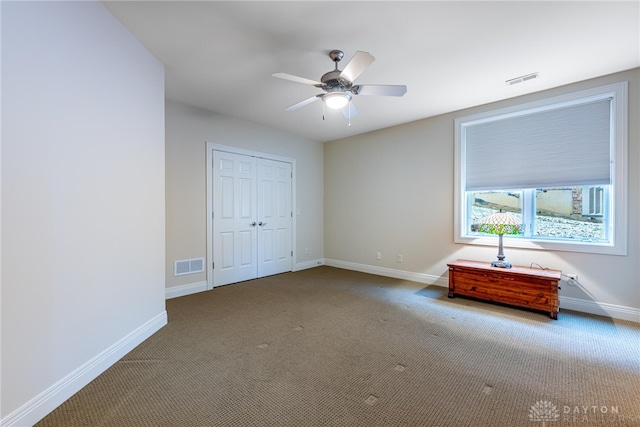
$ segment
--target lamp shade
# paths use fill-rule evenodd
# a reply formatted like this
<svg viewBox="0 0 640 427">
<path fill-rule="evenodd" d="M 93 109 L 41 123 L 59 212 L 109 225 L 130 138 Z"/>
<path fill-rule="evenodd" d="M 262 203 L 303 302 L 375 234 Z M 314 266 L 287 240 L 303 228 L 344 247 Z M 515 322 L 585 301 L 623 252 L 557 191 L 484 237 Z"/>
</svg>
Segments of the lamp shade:
<svg viewBox="0 0 640 427">
<path fill-rule="evenodd" d="M 334 109 L 340 109 L 346 106 L 352 97 L 348 93 L 342 92 L 333 92 L 323 96 L 323 99 L 327 107 Z"/>
<path fill-rule="evenodd" d="M 516 217 L 508 213 L 500 211 L 492 214 L 483 220 L 483 221 L 479 226 L 478 231 L 491 234 L 521 234 L 521 225 Z"/>
</svg>

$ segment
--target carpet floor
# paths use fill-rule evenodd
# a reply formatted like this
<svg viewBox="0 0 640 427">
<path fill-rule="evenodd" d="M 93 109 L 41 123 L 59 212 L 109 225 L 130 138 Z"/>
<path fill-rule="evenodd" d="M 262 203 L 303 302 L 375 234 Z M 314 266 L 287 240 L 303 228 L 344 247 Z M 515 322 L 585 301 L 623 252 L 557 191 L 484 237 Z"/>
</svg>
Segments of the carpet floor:
<svg viewBox="0 0 640 427">
<path fill-rule="evenodd" d="M 167 301 L 168 324 L 38 423 L 37 427 L 219 426 L 640 426 L 640 324 L 562 310 L 557 321 L 549 319 L 548 315 L 460 298 L 448 299 L 446 288 L 333 268 L 321 267 L 249 281 Z"/>
</svg>

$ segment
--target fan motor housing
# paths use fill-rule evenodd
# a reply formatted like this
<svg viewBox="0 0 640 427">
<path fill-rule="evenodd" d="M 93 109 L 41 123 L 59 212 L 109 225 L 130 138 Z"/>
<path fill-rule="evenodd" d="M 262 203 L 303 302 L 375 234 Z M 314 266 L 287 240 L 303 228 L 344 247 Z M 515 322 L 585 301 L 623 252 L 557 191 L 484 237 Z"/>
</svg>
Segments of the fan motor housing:
<svg viewBox="0 0 640 427">
<path fill-rule="evenodd" d="M 323 89 L 328 92 L 347 91 L 351 89 L 352 82 L 339 77 L 342 71 L 338 69 L 338 63 L 344 58 L 344 53 L 340 50 L 332 50 L 328 55 L 335 64 L 335 69 L 331 71 L 324 74 L 321 78 L 321 82 L 325 85 Z"/>
<path fill-rule="evenodd" d="M 340 78 L 341 70 L 334 70 L 324 74 L 321 78 L 321 82 L 326 85 L 327 90 L 331 91 L 340 90 L 349 90 L 352 83 Z"/>
</svg>

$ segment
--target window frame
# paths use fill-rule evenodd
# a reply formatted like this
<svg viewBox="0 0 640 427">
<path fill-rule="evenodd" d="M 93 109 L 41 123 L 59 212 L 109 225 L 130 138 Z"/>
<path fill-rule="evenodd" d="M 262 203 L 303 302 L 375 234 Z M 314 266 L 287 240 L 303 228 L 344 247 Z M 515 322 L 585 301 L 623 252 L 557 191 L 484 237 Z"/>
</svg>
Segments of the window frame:
<svg viewBox="0 0 640 427">
<path fill-rule="evenodd" d="M 490 121 L 502 116 L 506 116 L 530 110 L 543 110 L 553 108 L 559 104 L 584 102 L 585 98 L 600 98 L 611 97 L 611 150 L 613 162 L 611 171 L 610 212 L 609 216 L 610 242 L 563 241 L 541 238 L 529 238 L 504 236 L 502 244 L 506 247 L 619 255 L 627 255 L 628 216 L 627 187 L 627 162 L 628 84 L 626 81 L 608 85 L 562 95 L 527 103 L 457 118 L 454 121 L 454 243 L 492 246 L 496 246 L 496 237 L 488 235 L 482 236 L 467 234 L 467 212 L 465 164 L 465 126 L 484 121 Z"/>
</svg>

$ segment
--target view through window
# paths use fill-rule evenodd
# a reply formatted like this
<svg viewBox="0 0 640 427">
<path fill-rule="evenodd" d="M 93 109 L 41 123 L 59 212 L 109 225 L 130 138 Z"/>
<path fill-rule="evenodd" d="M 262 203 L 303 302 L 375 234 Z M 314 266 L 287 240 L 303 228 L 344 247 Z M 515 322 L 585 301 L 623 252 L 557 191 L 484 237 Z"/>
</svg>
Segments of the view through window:
<svg viewBox="0 0 640 427">
<path fill-rule="evenodd" d="M 560 187 L 530 190 L 512 191 L 489 191 L 469 192 L 467 196 L 469 205 L 467 222 L 470 234 L 478 233 L 478 225 L 491 214 L 498 211 L 509 212 L 523 224 L 521 237 L 590 242 L 605 242 L 609 241 L 607 212 L 609 186 L 579 186 L 577 187 Z"/>
</svg>

